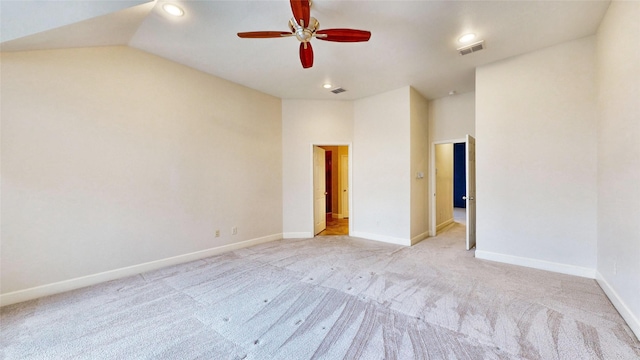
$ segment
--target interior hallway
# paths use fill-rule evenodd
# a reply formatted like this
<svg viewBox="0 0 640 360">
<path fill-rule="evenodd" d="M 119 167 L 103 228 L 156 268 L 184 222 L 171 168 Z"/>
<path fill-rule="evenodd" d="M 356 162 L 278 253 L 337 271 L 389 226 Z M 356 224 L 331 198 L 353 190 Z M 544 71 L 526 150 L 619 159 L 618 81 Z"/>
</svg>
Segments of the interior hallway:
<svg viewBox="0 0 640 360">
<path fill-rule="evenodd" d="M 327 212 L 326 221 L 326 225 L 327 223 L 326 229 L 319 233 L 317 236 L 345 235 L 349 235 L 349 219 L 347 218 L 341 219 L 333 218 L 331 214 Z"/>
</svg>

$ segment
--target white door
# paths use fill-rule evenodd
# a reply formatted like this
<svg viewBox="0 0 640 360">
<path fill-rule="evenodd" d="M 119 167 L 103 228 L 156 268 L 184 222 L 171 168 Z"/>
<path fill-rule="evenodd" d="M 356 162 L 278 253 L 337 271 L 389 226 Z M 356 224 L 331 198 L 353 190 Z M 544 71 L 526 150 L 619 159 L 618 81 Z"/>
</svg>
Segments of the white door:
<svg viewBox="0 0 640 360">
<path fill-rule="evenodd" d="M 313 148 L 313 177 L 314 199 L 314 236 L 326 229 L 326 196 L 325 159 L 325 150 L 319 147 L 315 146 Z"/>
<path fill-rule="evenodd" d="M 466 135 L 466 198 L 465 196 L 466 204 L 466 247 L 468 251 L 476 245 L 476 185 L 475 181 L 476 177 L 475 156 L 475 138 L 469 135 Z"/>
<path fill-rule="evenodd" d="M 340 168 L 341 190 L 342 188 L 341 197 L 341 205 L 342 209 L 341 213 L 344 219 L 349 217 L 349 192 L 348 183 L 349 185 L 348 176 L 348 155 L 342 155 L 340 161 Z"/>
</svg>

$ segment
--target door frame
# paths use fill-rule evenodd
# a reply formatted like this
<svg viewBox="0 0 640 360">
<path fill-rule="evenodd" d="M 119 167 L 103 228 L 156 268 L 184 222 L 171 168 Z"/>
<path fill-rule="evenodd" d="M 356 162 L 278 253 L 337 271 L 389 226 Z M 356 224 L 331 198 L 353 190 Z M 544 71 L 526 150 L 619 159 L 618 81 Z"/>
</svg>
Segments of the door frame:
<svg viewBox="0 0 640 360">
<path fill-rule="evenodd" d="M 310 228 L 310 233 L 314 234 L 314 227 L 315 223 L 314 214 L 314 178 L 313 174 L 314 166 L 314 146 L 346 146 L 348 149 L 348 160 L 349 164 L 348 173 L 348 182 L 349 192 L 348 196 L 349 208 L 349 236 L 353 233 L 354 214 L 353 207 L 353 151 L 352 143 L 348 142 L 314 142 L 310 144 L 308 159 L 310 159 L 309 164 L 309 172 L 311 181 L 309 185 L 310 201 L 311 199 L 310 208 L 311 209 L 309 222 Z M 311 236 L 315 238 L 315 235 Z"/>
<path fill-rule="evenodd" d="M 343 204 L 342 205 L 340 214 L 344 220 L 344 217 L 349 218 L 349 212 L 351 207 L 349 197 L 351 193 L 351 189 L 349 181 L 351 177 L 350 178 L 349 172 L 351 168 L 349 161 L 349 155 L 340 155 L 339 161 L 340 171 L 340 175 L 342 175 L 343 161 L 346 156 L 347 165 L 346 163 L 347 172 L 347 176 L 348 180 L 346 186 L 349 190 L 347 196 L 347 202 L 346 206 L 347 210 L 345 213 L 345 205 L 343 202 L 343 198 L 342 193 L 339 193 L 340 197 L 339 201 Z M 339 187 L 342 187 L 342 181 L 339 185 Z"/>
<path fill-rule="evenodd" d="M 463 143 L 467 143 L 466 137 L 464 138 L 453 139 L 449 140 L 435 141 L 431 143 L 430 156 L 430 165 L 429 169 L 430 175 L 429 184 L 430 188 L 429 199 L 430 218 L 429 225 L 429 230 L 430 236 L 437 236 L 436 211 L 436 175 L 435 160 L 436 162 L 435 153 L 436 145 L 447 144 Z"/>
<path fill-rule="evenodd" d="M 314 222 L 313 235 L 315 236 L 326 229 L 327 221 L 327 190 L 326 178 L 327 174 L 326 157 L 327 152 L 325 148 L 318 146 L 314 146 L 313 179 L 313 214 Z M 332 179 L 330 179 L 329 186 L 331 186 Z"/>
</svg>

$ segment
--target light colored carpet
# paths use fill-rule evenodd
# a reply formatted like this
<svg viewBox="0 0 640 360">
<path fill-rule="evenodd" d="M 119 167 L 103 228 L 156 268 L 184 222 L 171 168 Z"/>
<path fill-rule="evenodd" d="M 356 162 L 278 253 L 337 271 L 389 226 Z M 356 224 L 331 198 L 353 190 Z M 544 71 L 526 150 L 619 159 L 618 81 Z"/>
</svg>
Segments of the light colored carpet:
<svg viewBox="0 0 640 360">
<path fill-rule="evenodd" d="M 640 359 L 640 345 L 596 283 L 592 280 L 478 260 L 463 248 L 464 227 L 456 224 L 442 234 L 409 248 L 339 236 L 300 240 L 282 240 L 87 288 L 1 308 L 1 346 L 5 359 L 397 359 Z"/>
</svg>

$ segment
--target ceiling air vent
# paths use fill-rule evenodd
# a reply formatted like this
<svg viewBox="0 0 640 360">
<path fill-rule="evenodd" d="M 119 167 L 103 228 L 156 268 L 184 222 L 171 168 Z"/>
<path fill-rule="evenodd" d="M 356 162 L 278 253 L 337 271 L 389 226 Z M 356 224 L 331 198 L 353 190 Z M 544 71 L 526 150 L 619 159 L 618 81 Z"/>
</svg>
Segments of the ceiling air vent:
<svg viewBox="0 0 640 360">
<path fill-rule="evenodd" d="M 484 40 L 477 42 L 457 49 L 457 50 L 461 56 L 470 54 L 484 49 L 485 47 Z"/>
<path fill-rule="evenodd" d="M 335 88 L 337 89 L 331 90 L 332 93 L 337 94 L 347 91 L 343 88 Z"/>
</svg>

